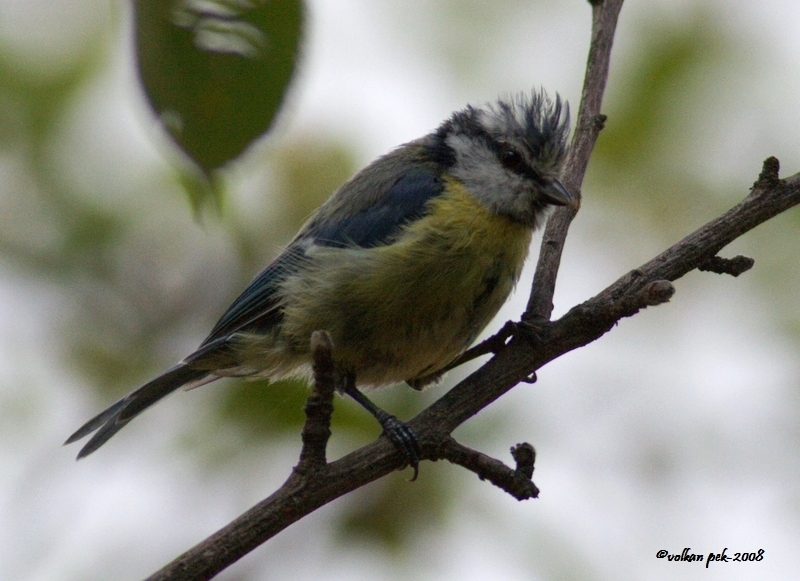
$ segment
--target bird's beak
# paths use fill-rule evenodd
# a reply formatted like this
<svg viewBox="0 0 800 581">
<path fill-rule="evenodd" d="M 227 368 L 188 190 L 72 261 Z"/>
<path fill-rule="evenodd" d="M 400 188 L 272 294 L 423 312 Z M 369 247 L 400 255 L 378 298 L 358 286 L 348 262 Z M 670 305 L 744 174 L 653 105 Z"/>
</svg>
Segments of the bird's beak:
<svg viewBox="0 0 800 581">
<path fill-rule="evenodd" d="M 544 198 L 552 205 L 562 206 L 573 205 L 575 202 L 575 198 L 558 179 L 553 179 L 549 186 L 543 191 Z"/>
</svg>

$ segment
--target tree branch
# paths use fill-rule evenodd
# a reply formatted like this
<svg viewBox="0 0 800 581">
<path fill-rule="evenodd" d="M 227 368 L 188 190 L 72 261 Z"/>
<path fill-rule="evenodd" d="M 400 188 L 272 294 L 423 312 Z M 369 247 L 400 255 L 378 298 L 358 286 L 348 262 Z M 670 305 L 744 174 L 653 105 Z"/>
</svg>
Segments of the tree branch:
<svg viewBox="0 0 800 581">
<path fill-rule="evenodd" d="M 649 306 L 668 300 L 673 291 L 664 281 L 673 281 L 704 264 L 730 242 L 763 222 L 800 203 L 800 173 L 785 180 L 777 180 L 777 160 L 770 158 L 765 162 L 764 171 L 748 196 L 738 205 L 705 225 L 645 264 L 625 275 L 594 297 L 575 307 L 558 320 L 541 326 L 534 338 L 516 336 L 493 358 L 410 421 L 409 426 L 418 434 L 424 459 L 444 458 L 443 448 L 452 447 L 450 432 L 548 362 L 603 335 L 621 319 Z M 379 478 L 405 465 L 406 459 L 385 437 L 381 438 L 314 472 L 312 477 L 296 469 L 278 491 L 150 577 L 150 581 L 173 579 L 208 579 L 296 521 L 328 502 Z"/>
<path fill-rule="evenodd" d="M 718 252 L 733 240 L 763 222 L 800 202 L 800 173 L 782 182 L 778 177 L 778 161 L 770 157 L 750 194 L 739 204 L 645 264 L 623 276 L 599 294 L 577 306 L 555 321 L 549 322 L 556 276 L 567 231 L 576 209 L 561 209 L 554 214 L 546 229 L 532 292 L 523 320 L 528 324 L 505 326 L 503 332 L 470 352 L 496 355 L 408 423 L 418 436 L 422 459 L 446 459 L 469 469 L 520 499 L 536 497 L 538 490 L 531 480 L 535 453 L 529 444 L 520 444 L 511 450 L 517 464 L 515 469 L 458 443 L 450 436 L 454 429 L 522 381 L 535 377 L 535 372 L 549 361 L 599 338 L 623 318 L 670 299 L 675 290 L 670 282 L 699 267 L 716 271 L 743 268 L 741 260 L 716 259 Z M 315 337 L 315 389 L 306 407 L 307 421 L 303 431 L 304 449 L 297 467 L 278 491 L 147 579 L 154 581 L 173 579 L 208 579 L 296 521 L 325 504 L 406 465 L 406 459 L 384 436 L 330 464 L 325 461 L 330 415 L 327 407 L 335 380 L 328 343 L 323 335 Z M 607 75 L 614 30 L 622 0 L 595 0 L 590 54 L 575 134 L 563 177 L 565 185 L 578 196 L 593 145 L 605 119 L 599 113 Z"/>
<path fill-rule="evenodd" d="M 399 467 L 395 448 L 383 438 L 331 464 L 325 464 L 325 446 L 329 433 L 329 418 L 324 403 L 327 393 L 325 373 L 326 358 L 324 345 L 318 359 L 315 349 L 315 390 L 306 407 L 308 417 L 303 432 L 304 447 L 298 465 L 284 485 L 270 497 L 150 577 L 153 581 L 171 579 L 208 579 L 298 519 L 333 499 L 385 475 Z M 598 116 L 607 77 L 614 31 L 623 0 L 592 1 L 593 12 L 592 38 L 583 93 L 570 155 L 566 163 L 565 185 L 578 197 L 582 180 L 589 157 L 603 120 Z M 479 474 L 520 498 L 536 496 L 538 490 L 527 475 L 527 485 L 520 480 L 520 474 L 527 474 L 528 469 L 519 459 L 516 477 L 507 480 L 507 469 L 499 462 L 462 447 L 449 437 L 450 430 L 442 431 L 420 423 L 425 421 L 424 411 L 411 424 L 426 447 L 424 458 L 455 457 L 480 469 Z M 468 352 L 469 357 L 503 350 L 515 327 L 507 325 L 504 333 Z M 569 217 L 559 243 L 554 254 L 548 251 L 548 271 L 553 289 Z M 512 382 L 500 382 L 505 391 L 519 381 L 535 376 L 535 369 Z M 543 297 L 551 304 L 552 292 L 544 285 Z M 483 404 L 470 412 L 455 414 L 465 419 L 481 409 Z M 447 415 L 447 410 L 432 406 L 435 413 Z M 524 456 L 522 447 L 517 447 L 515 453 Z M 544 280 L 546 276 L 537 270 L 537 278 Z M 530 471 L 532 475 L 533 458 L 531 454 Z M 458 364 L 469 359 L 459 357 Z"/>
<path fill-rule="evenodd" d="M 336 384 L 336 375 L 332 352 L 333 348 L 332 341 L 328 333 L 324 331 L 314 331 L 311 338 L 311 350 L 312 354 L 314 379 L 311 394 L 307 400 L 304 410 L 307 418 L 301 434 L 303 444 L 298 465 L 295 470 L 303 472 L 318 470 L 326 465 L 326 451 L 327 443 L 331 435 L 330 425 L 333 412 L 333 400 Z"/>
<path fill-rule="evenodd" d="M 452 463 L 459 465 L 477 474 L 481 480 L 487 480 L 508 493 L 518 500 L 524 500 L 538 497 L 539 489 L 531 480 L 536 456 L 533 446 L 527 443 L 518 444 L 510 449 L 516 464 L 516 469 L 511 469 L 501 462 L 482 453 L 462 445 L 450 436 L 441 443 L 439 458 L 446 459 Z"/>
<path fill-rule="evenodd" d="M 736 277 L 752 268 L 754 264 L 754 259 L 747 257 L 738 255 L 730 259 L 727 259 L 716 256 L 710 258 L 697 268 L 701 271 L 713 272 L 719 274 L 727 274 Z"/>
<path fill-rule="evenodd" d="M 562 253 L 569 227 L 579 208 L 581 197 L 581 187 L 594 145 L 607 118 L 600 112 L 609 71 L 611 51 L 618 18 L 624 0 L 592 1 L 593 19 L 592 34 L 584 82 L 574 135 L 562 174 L 562 180 L 565 186 L 578 200 L 578 204 L 558 208 L 548 220 L 543 236 L 531 293 L 523 319 L 527 321 L 549 320 L 553 307 L 552 301 Z"/>
</svg>

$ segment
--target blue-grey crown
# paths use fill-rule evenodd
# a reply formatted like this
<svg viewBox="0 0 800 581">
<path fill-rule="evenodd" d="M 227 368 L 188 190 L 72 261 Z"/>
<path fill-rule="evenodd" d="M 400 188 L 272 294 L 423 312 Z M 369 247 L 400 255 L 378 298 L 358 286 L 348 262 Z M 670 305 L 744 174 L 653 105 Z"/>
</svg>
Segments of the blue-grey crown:
<svg viewBox="0 0 800 581">
<path fill-rule="evenodd" d="M 537 166 L 544 171 L 550 171 L 560 167 L 567 153 L 570 124 L 569 106 L 557 95 L 552 100 L 544 90 L 533 90 L 530 95 L 521 93 L 481 107 L 468 106 L 464 109 L 456 112 L 438 128 L 435 134 L 438 142 L 444 145 L 448 136 L 454 133 L 460 133 L 483 140 L 494 150 L 499 144 L 508 142 L 524 146 L 531 160 L 535 160 Z M 439 150 L 440 162 L 450 166 L 455 159 L 449 156 L 446 148 Z"/>
</svg>

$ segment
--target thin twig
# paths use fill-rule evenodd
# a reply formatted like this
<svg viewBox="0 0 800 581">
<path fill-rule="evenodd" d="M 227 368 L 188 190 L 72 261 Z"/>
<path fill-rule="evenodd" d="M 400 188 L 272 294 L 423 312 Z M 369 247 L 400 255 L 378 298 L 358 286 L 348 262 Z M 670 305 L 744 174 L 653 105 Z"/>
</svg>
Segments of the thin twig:
<svg viewBox="0 0 800 581">
<path fill-rule="evenodd" d="M 582 183 L 594 145 L 606 119 L 600 112 L 608 75 L 614 35 L 623 0 L 591 1 L 593 13 L 592 33 L 582 94 L 572 141 L 562 174 L 563 183 L 579 202 L 574 206 L 567 206 L 556 209 L 549 219 L 544 232 L 532 288 L 525 312 L 522 317 L 523 321 L 534 323 L 549 320 L 553 307 L 552 301 L 561 257 L 569 226 L 576 214 L 580 204 Z M 490 352 L 496 353 L 500 343 L 505 343 L 513 330 L 506 325 L 501 331 L 465 352 L 445 368 L 442 373 Z"/>
<path fill-rule="evenodd" d="M 618 17 L 624 0 L 605 0 L 592 3 L 593 16 L 592 35 L 581 99 L 573 138 L 562 175 L 563 184 L 578 199 L 578 205 L 558 208 L 549 219 L 544 232 L 530 297 L 523 317 L 525 321 L 549 320 L 552 311 L 556 280 L 564 245 L 569 227 L 578 210 L 581 197 L 581 186 L 597 137 L 605 122 L 605 116 L 601 115 L 601 107 L 609 70 L 612 46 Z"/>
<path fill-rule="evenodd" d="M 727 274 L 736 277 L 749 270 L 754 266 L 754 259 L 740 255 L 729 259 L 716 256 L 711 257 L 704 263 L 699 266 L 697 270 L 711 272 L 719 274 Z"/>
<path fill-rule="evenodd" d="M 519 444 L 511 449 L 514 458 L 517 464 L 516 468 L 510 468 L 503 463 L 480 452 L 462 445 L 451 437 L 445 439 L 440 446 L 438 458 L 444 459 L 461 466 L 477 474 L 480 479 L 489 481 L 520 501 L 538 497 L 539 490 L 531 479 L 533 471 L 535 458 L 535 451 L 531 445 L 526 443 Z"/>
<path fill-rule="evenodd" d="M 332 351 L 333 347 L 331 339 L 327 332 L 318 330 L 311 334 L 311 348 L 313 363 L 313 377 L 312 392 L 306 402 L 305 408 L 306 420 L 301 433 L 301 437 L 303 444 L 298 465 L 294 470 L 303 471 L 316 470 L 326 465 L 326 447 L 331 434 L 330 425 L 333 412 L 333 400 L 336 384 L 336 377 Z"/>
</svg>

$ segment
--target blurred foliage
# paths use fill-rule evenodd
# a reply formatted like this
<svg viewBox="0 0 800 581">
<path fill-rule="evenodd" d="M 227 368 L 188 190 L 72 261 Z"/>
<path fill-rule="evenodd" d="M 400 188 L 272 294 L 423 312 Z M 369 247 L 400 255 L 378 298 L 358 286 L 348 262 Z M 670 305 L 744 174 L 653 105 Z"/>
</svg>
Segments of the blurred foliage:
<svg viewBox="0 0 800 581">
<path fill-rule="evenodd" d="M 207 173 L 238 156 L 245 147 L 269 128 L 282 102 L 298 58 L 303 16 L 302 3 L 298 0 L 272 0 L 268 2 L 253 2 L 246 0 L 136 0 L 136 42 L 139 73 L 147 98 L 165 128 L 185 152 Z M 193 199 L 196 204 L 205 201 Z"/>
<path fill-rule="evenodd" d="M 222 396 L 218 411 L 221 419 L 233 422 L 245 431 L 251 440 L 260 444 L 267 444 L 271 438 L 279 435 L 298 434 L 304 420 L 303 408 L 311 387 L 303 379 L 287 379 L 273 382 L 263 380 L 239 381 Z M 332 429 L 335 438 L 344 435 L 347 440 L 365 443 L 379 436 L 381 429 L 375 419 L 349 398 L 335 397 Z M 429 404 L 431 398 L 427 395 L 409 397 L 410 388 L 400 386 L 395 390 L 377 392 L 370 397 L 401 417 L 411 417 Z"/>
<path fill-rule="evenodd" d="M 276 434 L 299 429 L 304 419 L 303 409 L 308 393 L 308 388 L 305 382 L 297 380 L 276 381 L 278 382 L 259 381 L 241 382 L 241 385 L 229 390 L 219 409 L 222 420 L 234 421 L 247 430 L 250 439 L 267 440 Z"/>
<path fill-rule="evenodd" d="M 708 127 L 702 127 L 706 113 L 726 97 L 709 91 L 716 87 L 715 78 L 736 77 L 742 64 L 741 39 L 734 38 L 704 9 L 670 25 L 652 26 L 641 35 L 648 40 L 631 62 L 617 71 L 610 85 L 605 110 L 608 120 L 594 150 L 584 188 L 605 206 L 644 223 L 648 233 L 660 246 L 673 243 L 742 199 L 752 182 L 735 185 L 713 183 L 694 167 L 692 140 Z M 800 341 L 800 294 L 794 291 L 800 284 L 800 272 L 797 268 L 797 252 L 800 247 L 800 212 L 790 211 L 770 221 L 768 225 L 756 229 L 734 243 L 737 250 L 723 249 L 722 256 L 744 251 L 756 259 L 756 268 L 738 283 L 747 285 L 752 276 L 761 281 L 761 291 L 773 295 L 763 302 L 775 310 L 776 322 Z M 762 168 L 755 164 L 750 170 L 754 182 Z M 720 148 L 727 136 L 719 134 L 718 141 Z M 775 152 L 766 150 L 763 158 Z"/>
<path fill-rule="evenodd" d="M 427 532 L 435 531 L 445 526 L 448 515 L 456 498 L 451 492 L 450 474 L 426 464 L 424 474 L 409 487 L 409 471 L 394 473 L 370 485 L 357 496 L 338 525 L 337 539 L 344 543 L 349 542 L 378 547 L 396 556 L 400 555 L 412 540 Z"/>
<path fill-rule="evenodd" d="M 709 192 L 709 184 L 692 177 L 685 155 L 679 144 L 697 130 L 695 117 L 687 112 L 703 110 L 700 101 L 710 98 L 704 91 L 704 73 L 710 67 L 730 67 L 736 52 L 712 22 L 703 16 L 698 15 L 677 27 L 661 27 L 648 31 L 648 43 L 630 66 L 623 70 L 621 82 L 613 88 L 605 111 L 608 116 L 606 127 L 601 133 L 591 161 L 587 182 L 593 186 L 592 195 L 601 195 L 604 200 L 646 219 L 653 232 L 664 235 L 664 241 L 674 241 L 676 237 L 688 233 L 687 227 L 699 226 L 692 216 L 709 215 L 725 207 Z"/>
<path fill-rule="evenodd" d="M 291 193 L 291 204 L 285 204 L 282 213 L 282 222 L 294 233 L 299 225 L 307 219 L 312 211 L 328 197 L 335 187 L 340 185 L 355 172 L 352 157 L 343 149 L 317 145 L 314 137 L 288 144 L 275 153 L 275 163 L 278 174 L 277 179 L 281 183 L 283 191 Z M 315 163 L 309 163 L 309 158 L 314 159 Z"/>
<path fill-rule="evenodd" d="M 0 249 L 5 259 L 36 272 L 49 271 L 65 276 L 73 275 L 75 271 L 94 268 L 93 257 L 87 255 L 87 250 L 105 246 L 113 240 L 115 226 L 113 218 L 96 213 L 62 183 L 48 158 L 48 147 L 53 131 L 70 99 L 97 71 L 103 46 L 99 38 L 89 44 L 94 50 L 86 50 L 69 67 L 52 76 L 38 76 L 4 57 L 0 50 L 0 151 L 6 176 L 0 201 L 0 215 L 5 217 L 0 233 Z"/>
</svg>

